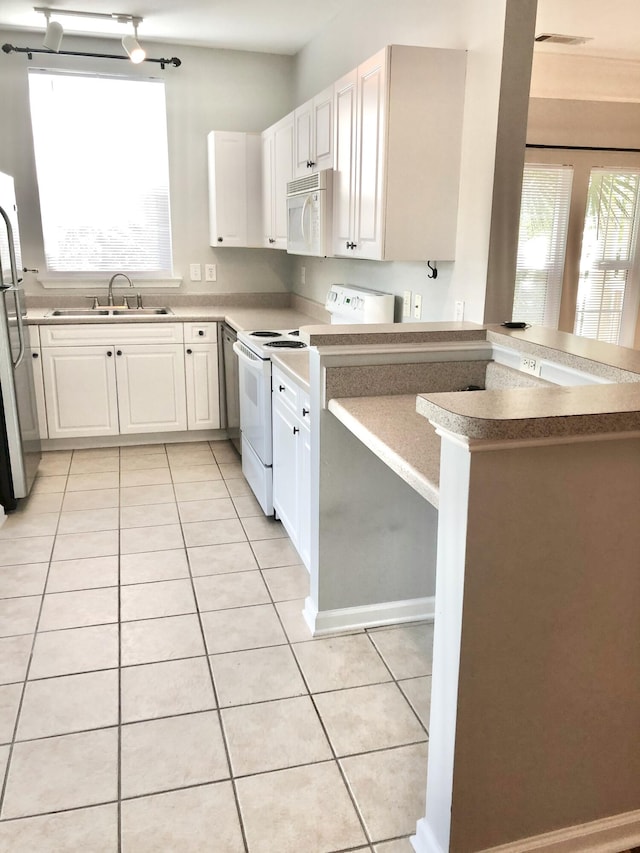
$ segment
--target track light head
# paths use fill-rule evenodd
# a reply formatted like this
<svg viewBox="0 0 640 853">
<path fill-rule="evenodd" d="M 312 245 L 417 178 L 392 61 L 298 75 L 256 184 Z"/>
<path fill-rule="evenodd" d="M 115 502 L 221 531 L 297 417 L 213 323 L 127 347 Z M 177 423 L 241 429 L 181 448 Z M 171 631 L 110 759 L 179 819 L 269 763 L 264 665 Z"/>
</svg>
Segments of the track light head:
<svg viewBox="0 0 640 853">
<path fill-rule="evenodd" d="M 43 47 L 52 52 L 59 52 L 64 32 L 61 24 L 56 21 L 50 21 L 47 15 L 47 27 L 43 42 Z"/>
<path fill-rule="evenodd" d="M 137 22 L 134 20 L 133 24 L 134 28 L 134 35 L 125 35 L 122 40 L 122 46 L 134 64 L 138 64 L 144 61 L 146 57 L 146 52 L 140 45 L 137 39 Z"/>
</svg>

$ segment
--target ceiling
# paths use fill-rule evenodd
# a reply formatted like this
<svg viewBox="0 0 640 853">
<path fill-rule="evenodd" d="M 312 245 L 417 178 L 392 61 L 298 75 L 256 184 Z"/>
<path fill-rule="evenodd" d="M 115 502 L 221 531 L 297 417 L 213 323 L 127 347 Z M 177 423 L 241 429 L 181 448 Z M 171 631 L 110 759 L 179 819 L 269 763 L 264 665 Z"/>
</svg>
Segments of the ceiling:
<svg viewBox="0 0 640 853">
<path fill-rule="evenodd" d="M 0 27 L 32 29 L 39 34 L 44 30 L 45 16 L 33 11 L 33 4 L 140 16 L 144 19 L 139 29 L 140 41 L 154 41 L 285 54 L 295 54 L 353 0 L 201 0 L 90 0 L 3 0 L 0 4 Z M 536 50 L 640 59 L 640 5 L 637 0 L 549 0 L 539 0 L 536 33 L 549 32 L 590 37 L 591 41 L 579 47 L 537 46 Z M 114 24 L 111 33 L 120 37 L 130 31 L 130 26 Z M 94 22 L 86 19 L 83 34 L 95 34 Z M 66 32 L 71 32 L 71 19 L 59 17 Z"/>
</svg>

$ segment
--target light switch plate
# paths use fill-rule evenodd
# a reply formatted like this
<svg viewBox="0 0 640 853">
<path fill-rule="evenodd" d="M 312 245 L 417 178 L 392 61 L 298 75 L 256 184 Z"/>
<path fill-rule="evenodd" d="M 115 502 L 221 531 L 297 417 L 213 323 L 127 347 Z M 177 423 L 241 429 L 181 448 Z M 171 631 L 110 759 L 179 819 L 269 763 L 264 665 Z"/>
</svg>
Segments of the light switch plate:
<svg viewBox="0 0 640 853">
<path fill-rule="evenodd" d="M 197 263 L 190 263 L 190 281 L 201 281 L 202 277 L 201 264 Z"/>
<path fill-rule="evenodd" d="M 455 302 L 454 321 L 463 321 L 464 317 L 464 309 L 465 305 L 464 301 L 459 300 Z"/>
<path fill-rule="evenodd" d="M 403 294 L 403 299 L 402 314 L 403 318 L 410 318 L 411 314 L 411 291 L 405 290 Z"/>
</svg>

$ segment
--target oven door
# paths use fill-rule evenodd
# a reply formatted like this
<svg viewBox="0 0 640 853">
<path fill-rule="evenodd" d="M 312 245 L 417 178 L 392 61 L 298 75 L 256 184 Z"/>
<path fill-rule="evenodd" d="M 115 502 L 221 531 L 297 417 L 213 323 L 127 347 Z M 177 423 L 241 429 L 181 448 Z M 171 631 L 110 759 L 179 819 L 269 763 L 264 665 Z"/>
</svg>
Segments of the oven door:
<svg viewBox="0 0 640 853">
<path fill-rule="evenodd" d="M 239 381 L 240 425 L 243 439 L 251 446 L 263 465 L 271 467 L 272 461 L 271 389 L 271 362 L 260 358 L 239 341 L 233 343 L 233 350 L 238 355 Z"/>
</svg>

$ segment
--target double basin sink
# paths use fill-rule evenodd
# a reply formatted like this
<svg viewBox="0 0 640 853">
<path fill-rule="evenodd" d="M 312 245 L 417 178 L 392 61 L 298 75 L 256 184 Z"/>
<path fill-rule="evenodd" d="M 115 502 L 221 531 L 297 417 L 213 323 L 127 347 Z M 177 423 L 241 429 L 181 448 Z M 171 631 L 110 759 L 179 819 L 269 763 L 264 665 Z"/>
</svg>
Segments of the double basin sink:
<svg viewBox="0 0 640 853">
<path fill-rule="evenodd" d="M 46 316 L 51 317 L 84 318 L 97 316 L 102 318 L 127 316 L 132 317 L 170 315 L 174 313 L 167 307 L 153 308 L 136 308 L 101 306 L 101 307 L 90 309 L 57 309 L 50 311 Z"/>
</svg>

